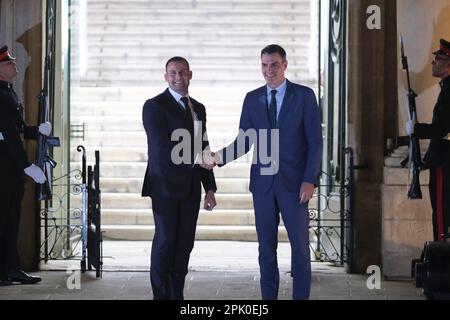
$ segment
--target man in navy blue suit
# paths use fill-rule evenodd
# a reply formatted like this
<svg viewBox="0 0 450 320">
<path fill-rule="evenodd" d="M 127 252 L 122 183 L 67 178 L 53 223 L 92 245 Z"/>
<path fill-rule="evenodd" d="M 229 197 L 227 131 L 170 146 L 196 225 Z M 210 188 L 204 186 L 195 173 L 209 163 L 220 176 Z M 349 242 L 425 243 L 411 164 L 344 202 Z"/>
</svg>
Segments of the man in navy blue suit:
<svg viewBox="0 0 450 320">
<path fill-rule="evenodd" d="M 261 55 L 262 73 L 266 81 L 266 85 L 248 93 L 245 98 L 239 126 L 240 132 L 234 142 L 226 148 L 212 155 L 220 167 L 247 153 L 254 145 L 254 155 L 250 179 L 250 190 L 253 195 L 256 228 L 259 245 L 260 284 L 263 299 L 274 300 L 278 298 L 279 274 L 277 260 L 278 227 L 280 219 L 280 213 L 287 231 L 292 251 L 293 299 L 308 299 L 310 294 L 311 278 L 311 269 L 309 243 L 309 222 L 308 203 L 312 196 L 319 177 L 322 155 L 322 137 L 320 113 L 313 90 L 307 87 L 292 83 L 285 78 L 285 73 L 288 63 L 285 50 L 278 45 L 269 45 L 262 50 Z"/>
<path fill-rule="evenodd" d="M 148 164 L 143 185 L 142 196 L 150 196 L 152 200 L 152 206 L 155 228 L 151 254 L 151 269 L 150 276 L 154 300 L 182 300 L 185 280 L 188 270 L 189 257 L 194 245 L 196 226 L 200 205 L 202 183 L 206 193 L 204 209 L 211 211 L 216 204 L 214 193 L 217 189 L 213 172 L 200 167 L 196 162 L 197 156 L 201 151 L 209 148 L 206 132 L 206 113 L 204 105 L 198 102 L 188 95 L 188 89 L 192 75 L 188 61 L 181 57 L 172 57 L 166 64 L 165 78 L 169 86 L 167 90 L 146 102 L 143 107 L 143 122 L 147 136 L 148 148 Z M 202 149 L 196 152 L 194 140 L 199 141 Z"/>
</svg>

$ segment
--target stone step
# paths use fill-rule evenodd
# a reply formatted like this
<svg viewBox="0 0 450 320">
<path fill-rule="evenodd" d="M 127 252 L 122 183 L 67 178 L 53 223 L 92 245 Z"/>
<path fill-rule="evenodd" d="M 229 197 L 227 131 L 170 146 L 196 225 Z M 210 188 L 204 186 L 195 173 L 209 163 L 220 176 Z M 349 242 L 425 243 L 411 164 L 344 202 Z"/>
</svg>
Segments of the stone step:
<svg viewBox="0 0 450 320">
<path fill-rule="evenodd" d="M 141 145 L 132 146 L 128 145 L 107 146 L 91 145 L 88 140 L 81 141 L 81 138 L 72 138 L 72 146 L 70 152 L 70 158 L 72 163 L 78 163 L 81 159 L 81 153 L 75 148 L 80 145 L 84 146 L 88 151 L 88 159 L 94 159 L 94 154 L 95 150 L 100 150 L 102 162 L 115 163 L 119 164 L 126 163 L 130 163 L 130 167 L 136 164 L 145 163 L 147 162 L 147 152 L 146 141 Z M 211 137 L 210 148 L 213 152 L 223 149 L 225 146 L 229 146 L 232 140 L 232 139 L 223 140 L 217 137 Z M 249 152 L 233 162 L 240 163 L 250 163 L 253 159 L 253 148 Z"/>
<path fill-rule="evenodd" d="M 158 46 L 163 46 L 163 49 L 172 51 L 192 53 L 204 53 L 204 55 L 208 55 L 210 53 L 222 53 L 230 51 L 237 50 L 243 54 L 249 55 L 253 53 L 257 59 L 261 49 L 262 49 L 261 40 L 268 38 L 267 33 L 263 31 L 261 32 L 257 31 L 252 36 L 254 40 L 243 42 L 238 42 L 232 39 L 219 39 L 216 41 L 208 41 L 206 44 L 199 40 L 197 41 L 190 41 L 183 43 L 180 49 L 180 41 L 164 41 Z M 155 50 L 155 43 L 151 41 L 150 42 L 127 40 L 129 41 L 90 41 L 88 49 L 90 53 L 111 51 L 115 52 L 119 55 L 126 52 L 145 52 Z M 300 43 L 296 43 L 292 38 L 293 34 L 286 34 L 290 41 L 282 47 L 291 52 L 297 53 L 299 49 L 302 50 Z M 304 39 L 299 39 L 299 42 L 306 40 Z M 278 37 L 278 33 L 273 35 Z M 259 35 L 262 39 L 257 39 Z M 167 57 L 170 54 L 166 53 Z"/>
<path fill-rule="evenodd" d="M 101 177 L 101 191 L 107 193 L 138 193 L 142 191 L 143 178 L 105 178 Z M 216 178 L 216 182 L 218 190 L 218 192 L 225 194 L 230 193 L 236 194 L 245 193 L 245 194 L 249 192 L 248 186 L 249 186 L 249 178 Z"/>
<path fill-rule="evenodd" d="M 161 92 L 164 90 L 167 84 L 164 80 L 164 70 L 160 67 L 166 62 L 158 64 L 152 66 L 142 67 L 143 63 L 132 64 L 128 64 L 127 68 L 118 67 L 115 65 L 90 65 L 89 70 L 82 76 L 82 80 L 93 80 L 97 79 L 97 86 L 102 86 L 102 83 L 121 82 L 130 85 L 138 85 L 146 83 L 164 88 Z M 204 70 L 196 70 L 195 75 L 192 81 L 192 85 L 201 85 L 220 86 L 227 85 L 236 86 L 242 83 L 249 83 L 246 85 L 255 88 L 260 86 L 262 77 L 259 65 L 247 66 L 245 71 L 231 68 L 227 69 L 217 68 L 217 71 L 211 72 L 214 67 Z M 309 79 L 310 69 L 304 66 L 291 66 L 286 73 L 287 78 L 298 83 L 303 83 Z"/>
<path fill-rule="evenodd" d="M 260 78 L 260 65 L 256 63 L 252 65 L 228 66 L 196 66 L 195 71 L 195 80 L 207 80 L 208 78 L 216 79 L 221 77 L 225 79 L 230 77 L 234 77 L 238 79 L 250 79 L 258 82 Z M 162 69 L 160 64 L 156 65 L 146 64 L 141 63 L 136 65 L 132 64 L 111 65 L 107 64 L 91 65 L 87 73 L 88 78 L 91 75 L 117 76 L 129 74 L 134 74 L 136 75 L 145 74 L 147 79 L 157 80 L 161 81 L 161 78 L 164 72 Z M 294 75 L 306 74 L 308 71 L 308 67 L 303 65 L 304 66 L 289 66 L 289 74 Z M 214 69 L 214 76 L 211 75 L 211 69 Z"/>
<path fill-rule="evenodd" d="M 90 131 L 87 129 L 84 140 L 80 142 L 80 138 L 74 140 L 74 143 L 88 145 L 95 148 L 106 147 L 141 147 L 147 145 L 147 139 L 144 130 L 132 132 L 130 131 L 119 132 L 103 131 Z M 229 132 L 209 131 L 208 135 L 209 139 L 210 147 L 213 151 L 224 147 L 230 144 L 236 136 L 237 132 L 237 125 L 235 133 Z M 217 126 L 213 124 L 206 125 L 211 128 L 217 128 L 214 130 L 218 130 Z M 201 140 L 198 140 L 198 146 Z"/>
<path fill-rule="evenodd" d="M 105 101 L 137 101 L 142 105 L 148 99 L 161 93 L 167 88 L 167 84 L 153 87 L 149 86 L 129 87 L 130 86 L 111 87 L 74 87 L 71 89 L 72 97 L 72 102 L 77 103 L 82 101 L 86 102 Z M 208 101 L 226 102 L 231 101 L 236 101 L 237 97 L 242 101 L 246 93 L 250 90 L 256 89 L 253 87 L 248 88 L 236 87 L 202 87 L 197 85 L 193 85 L 189 87 L 190 95 L 202 102 L 202 98 Z M 263 80 L 261 79 L 260 87 L 264 84 Z"/>
<path fill-rule="evenodd" d="M 131 117 L 127 117 L 120 120 L 120 116 L 83 116 L 75 115 L 71 117 L 71 124 L 85 124 L 85 140 L 90 142 L 91 145 L 95 145 L 99 141 L 99 146 L 104 145 L 118 145 L 127 146 L 131 145 L 136 146 L 142 145 L 142 141 L 146 142 L 146 137 L 141 118 Z M 237 134 L 239 126 L 239 114 L 231 116 L 227 114 L 220 117 L 208 117 L 206 125 L 210 142 L 221 143 L 225 141 L 231 141 Z M 127 139 L 136 139 L 139 141 L 130 141 Z M 230 122 L 225 122 L 225 118 L 230 120 Z"/>
<path fill-rule="evenodd" d="M 139 70 L 125 70 L 117 69 L 111 70 L 91 67 L 82 80 L 83 85 L 87 81 L 95 82 L 97 85 L 102 86 L 108 83 L 114 84 L 122 82 L 126 82 L 130 85 L 145 83 L 149 83 L 153 85 L 165 85 L 164 81 L 161 79 L 162 73 L 151 72 L 143 68 Z M 211 73 L 211 71 L 197 72 L 192 84 L 208 84 L 212 86 L 219 85 L 237 85 L 241 83 L 254 84 L 255 88 L 260 83 L 259 74 L 259 70 L 256 69 L 245 74 L 231 70 L 225 70 Z M 304 81 L 297 81 L 297 79 L 308 79 L 309 71 L 305 69 L 304 70 L 298 69 L 300 70 L 293 70 L 286 73 L 287 77 L 295 82 L 306 82 Z"/>
<path fill-rule="evenodd" d="M 232 15 L 226 16 L 220 16 L 220 12 L 205 14 L 199 14 L 197 10 L 192 10 L 186 15 L 170 15 L 163 17 L 144 17 L 145 11 L 140 14 L 135 14 L 128 12 L 121 13 L 106 10 L 95 14 L 92 13 L 88 15 L 87 25 L 88 27 L 87 33 L 91 35 L 92 28 L 103 28 L 107 32 L 112 25 L 114 29 L 121 26 L 126 27 L 150 27 L 157 30 L 178 29 L 180 30 L 208 28 L 224 30 L 223 32 L 233 31 L 239 29 L 259 30 L 264 29 L 272 30 L 276 29 L 283 30 L 288 30 L 295 27 L 301 30 L 309 30 L 309 23 L 310 17 L 308 12 L 301 13 L 297 16 L 291 14 L 286 17 L 277 15 L 261 16 L 248 14 L 239 16 Z M 277 12 L 283 14 L 282 9 Z M 163 29 L 162 25 L 168 27 Z"/>
<path fill-rule="evenodd" d="M 142 197 L 140 193 L 102 193 L 101 198 L 101 203 L 102 209 L 144 209 L 151 208 L 151 199 L 147 197 Z M 224 194 L 218 193 L 216 195 L 217 205 L 216 209 L 253 209 L 253 204 L 251 194 Z M 74 197 L 71 201 L 73 207 L 81 207 L 81 197 Z"/>
<path fill-rule="evenodd" d="M 83 122 L 90 123 L 87 121 L 83 121 L 86 117 L 95 116 L 119 116 L 128 117 L 131 115 L 138 115 L 142 114 L 143 106 L 146 100 L 141 101 L 73 101 L 71 105 L 71 116 L 78 116 L 77 122 Z M 242 102 L 240 101 L 235 102 L 207 101 L 203 101 L 207 114 L 207 120 L 211 119 L 211 117 L 219 117 L 240 114 L 242 109 Z"/>
<path fill-rule="evenodd" d="M 88 145 L 101 147 L 102 146 L 145 146 L 147 143 L 145 131 L 144 132 L 143 128 L 141 124 L 142 131 L 137 131 L 133 132 L 129 131 L 120 132 L 90 131 L 86 131 L 85 140 Z M 92 126 L 96 127 L 97 125 L 91 120 L 89 122 Z"/>
<path fill-rule="evenodd" d="M 84 117 L 74 116 L 72 120 L 72 124 L 85 124 L 85 142 L 91 145 L 106 146 L 142 146 L 141 142 L 146 141 L 145 131 L 141 121 L 133 120 L 125 120 L 121 123 L 112 121 L 108 115 L 105 122 L 98 121 L 89 117 Z M 212 118 L 206 123 L 210 144 L 221 146 L 226 143 L 230 142 L 237 136 L 239 120 L 235 120 L 233 124 L 228 124 Z M 128 141 L 128 139 L 135 139 L 136 137 L 140 141 Z M 105 137 L 105 141 L 100 139 Z"/>
<path fill-rule="evenodd" d="M 92 146 L 84 145 L 87 151 L 87 159 L 94 159 L 95 155 L 95 150 L 100 151 L 101 161 L 104 162 L 127 162 L 131 163 L 136 162 L 146 162 L 148 157 L 147 154 L 147 147 L 104 147 Z M 81 153 L 76 150 L 76 145 L 71 150 L 70 155 L 71 163 L 75 163 L 81 161 Z M 236 162 L 248 162 L 252 161 L 251 154 L 250 151 L 246 156 L 242 156 L 242 157 L 236 160 Z"/>
<path fill-rule="evenodd" d="M 213 240 L 236 241 L 257 241 L 256 230 L 254 226 L 220 226 L 198 225 L 196 231 L 196 240 Z M 154 231 L 154 226 L 150 225 L 102 225 L 103 239 L 121 240 L 150 241 L 153 239 Z M 279 229 L 279 241 L 288 241 L 287 234 L 284 227 L 280 226 Z"/>
<path fill-rule="evenodd" d="M 253 210 L 231 210 L 215 209 L 211 212 L 204 210 L 200 210 L 198 221 L 197 225 L 208 225 L 227 226 L 236 225 L 251 226 L 255 224 L 254 214 Z M 134 209 L 123 210 L 117 209 L 106 209 L 101 211 L 102 219 L 102 224 L 107 225 L 154 225 L 153 214 L 152 209 L 142 209 L 138 210 Z M 203 208 L 203 202 L 200 207 Z"/>
<path fill-rule="evenodd" d="M 79 142 L 87 147 L 89 160 L 93 160 L 93 150 L 101 150 L 101 176 L 103 227 L 105 239 L 151 240 L 154 232 L 150 198 L 141 198 L 140 193 L 147 158 L 146 137 L 142 125 L 142 106 L 145 101 L 166 89 L 167 85 L 164 80 L 164 66 L 169 56 L 184 55 L 190 62 L 194 75 L 189 93 L 207 106 L 209 139 L 213 150 L 223 146 L 233 139 L 237 130 L 243 100 L 246 93 L 264 84 L 258 57 L 262 46 L 268 43 L 281 42 L 288 53 L 289 66 L 287 75 L 290 80 L 310 86 L 317 86 L 309 71 L 311 33 L 311 0 L 286 1 L 282 0 L 172 0 L 96 0 L 88 2 L 87 19 L 88 60 L 87 73 L 79 76 L 75 84 L 86 87 L 72 90 L 72 106 L 71 122 L 86 123 L 86 141 L 73 140 L 72 146 Z M 200 210 L 196 239 L 256 241 L 251 195 L 248 191 L 251 153 L 224 167 L 214 169 L 218 190 L 218 206 L 212 213 Z M 79 167 L 80 154 L 73 151 L 71 155 L 73 168 Z M 280 227 L 280 238 L 286 242 L 287 236 L 284 227 Z M 79 67 L 73 66 L 73 74 L 79 75 Z M 79 199 L 74 199 L 71 204 L 76 205 Z M 77 46 L 77 40 L 71 43 Z"/>
<path fill-rule="evenodd" d="M 120 85 L 133 87 L 148 84 L 152 86 L 156 86 L 161 88 L 160 93 L 164 91 L 167 87 L 167 83 L 163 79 L 164 71 L 158 72 L 158 77 L 155 72 L 139 71 L 106 71 L 102 73 L 99 69 L 93 68 L 80 77 L 80 85 L 87 87 L 97 87 L 116 86 Z M 249 91 L 261 86 L 261 79 L 253 72 L 246 75 L 232 76 L 222 73 L 208 75 L 206 71 L 205 73 L 196 73 L 196 78 L 192 80 L 192 86 L 209 86 L 213 87 L 218 86 L 240 86 L 249 88 Z M 314 81 L 303 80 L 307 78 L 306 74 L 300 76 L 295 74 L 287 73 L 288 78 L 294 82 L 306 84 Z M 196 99 L 205 103 L 206 99 L 202 99 L 198 96 L 191 95 Z M 154 96 L 148 95 L 147 99 Z M 301 81 L 296 79 L 302 79 Z"/>
<path fill-rule="evenodd" d="M 139 64 L 144 65 L 159 66 L 159 70 L 157 70 L 160 74 L 164 74 L 164 66 L 170 55 L 153 56 L 147 55 L 144 53 L 135 53 L 131 54 L 126 52 L 117 53 L 107 52 L 93 52 L 89 54 L 89 65 L 95 66 L 102 65 L 124 65 L 128 64 L 133 65 Z M 190 63 L 191 68 L 194 73 L 194 79 L 198 69 L 197 66 L 204 64 L 208 64 L 211 69 L 215 69 L 219 61 L 223 64 L 230 65 L 244 65 L 260 67 L 260 62 L 255 53 L 262 49 L 256 47 L 252 55 L 242 55 L 242 57 L 235 57 L 226 55 L 222 53 L 201 57 L 197 57 L 185 51 L 185 57 Z M 309 59 L 309 54 L 305 49 L 297 54 L 293 55 L 288 54 L 289 65 L 288 69 L 294 66 L 304 66 L 306 61 Z"/>
<path fill-rule="evenodd" d="M 125 18 L 122 20 L 90 20 L 87 25 L 88 29 L 86 35 L 89 42 L 95 41 L 114 40 L 114 36 L 129 42 L 134 39 L 141 42 L 146 40 L 161 41 L 159 40 L 178 41 L 187 40 L 194 41 L 207 40 L 216 41 L 220 40 L 227 41 L 234 39 L 240 39 L 255 42 L 262 39 L 273 39 L 279 36 L 278 41 L 283 43 L 292 40 L 298 40 L 298 46 L 302 47 L 306 47 L 310 44 L 299 41 L 307 39 L 310 28 L 309 19 L 305 20 L 276 20 L 272 18 L 262 21 L 255 20 L 243 21 L 206 21 L 199 23 L 193 20 L 189 21 L 167 21 L 163 20 L 145 21 L 130 21 Z M 140 39 L 138 36 L 139 32 L 145 32 Z M 129 38 L 125 37 L 129 34 Z"/>
<path fill-rule="evenodd" d="M 273 1 L 249 0 L 234 0 L 230 1 L 224 0 L 178 0 L 169 2 L 164 0 L 155 1 L 141 0 L 131 0 L 127 1 L 117 0 L 99 0 L 89 3 L 88 8 L 103 8 L 120 9 L 132 7 L 142 9 L 146 8 L 157 9 L 177 9 L 175 10 L 192 8 L 199 9 L 215 9 L 213 10 L 233 9 L 237 11 L 244 9 L 270 9 L 274 10 L 279 9 L 284 9 L 288 10 L 295 9 L 304 9 L 308 7 L 310 2 L 305 0 L 291 1 L 285 1 L 281 0 Z"/>
<path fill-rule="evenodd" d="M 263 49 L 258 46 L 252 50 L 248 50 L 244 52 L 238 51 L 216 52 L 210 52 L 206 55 L 202 52 L 186 52 L 185 56 L 189 61 L 194 71 L 196 66 L 201 64 L 208 65 L 215 65 L 219 61 L 226 61 L 231 64 L 259 64 L 257 57 L 255 59 L 255 53 Z M 163 69 L 164 65 L 168 58 L 168 54 L 156 51 L 152 51 L 148 52 L 144 51 L 138 52 L 133 52 L 133 54 L 121 48 L 117 48 L 121 51 L 111 52 L 112 51 L 92 52 L 89 55 L 89 61 L 93 64 L 100 61 L 109 62 L 117 62 L 122 63 L 125 61 L 147 63 L 147 61 L 157 62 L 155 64 L 161 64 Z M 287 57 L 289 61 L 289 66 L 294 65 L 301 65 L 305 63 L 303 57 L 305 48 L 299 47 L 295 47 L 295 50 L 287 50 Z"/>
<path fill-rule="evenodd" d="M 82 86 L 91 87 L 120 86 L 118 85 L 129 86 L 141 86 L 145 84 L 153 86 L 163 86 L 162 80 L 155 80 L 151 78 L 147 78 L 148 74 L 138 76 L 130 74 L 131 75 L 124 75 L 119 78 L 117 76 L 109 78 L 102 76 L 89 76 L 89 78 L 82 78 L 80 82 Z M 200 86 L 230 86 L 234 87 L 238 86 L 255 89 L 261 85 L 261 81 L 253 79 L 252 77 L 235 79 L 236 78 L 231 78 L 231 79 L 213 76 L 203 79 L 196 79 L 193 83 Z M 294 77 L 287 72 L 288 79 L 296 83 L 300 83 L 306 86 L 313 87 L 317 87 L 317 81 L 305 74 L 305 75 Z"/>
<path fill-rule="evenodd" d="M 100 166 L 102 179 L 105 178 L 143 178 L 147 167 L 147 162 L 136 162 L 132 163 L 126 162 L 108 162 L 102 161 Z M 215 178 L 249 178 L 250 170 L 250 163 L 232 162 L 223 167 L 214 169 Z M 80 169 L 80 163 L 73 163 L 70 169 Z"/>
<path fill-rule="evenodd" d="M 182 17 L 190 16 L 195 17 L 222 19 L 230 18 L 233 19 L 250 16 L 257 18 L 265 18 L 270 17 L 278 19 L 289 20 L 295 19 L 301 16 L 305 16 L 310 15 L 306 9 L 309 7 L 309 1 L 303 1 L 305 8 L 291 8 L 289 11 L 284 8 L 241 8 L 238 10 L 227 10 L 227 8 L 219 8 L 221 10 L 196 8 L 177 8 L 177 10 L 169 9 L 166 7 L 158 9 L 157 8 L 125 6 L 120 8 L 115 7 L 104 7 L 102 8 L 90 6 L 88 13 L 88 17 L 103 17 L 101 16 L 115 17 L 144 18 L 153 20 L 158 19 L 169 19 L 178 20 Z"/>
</svg>

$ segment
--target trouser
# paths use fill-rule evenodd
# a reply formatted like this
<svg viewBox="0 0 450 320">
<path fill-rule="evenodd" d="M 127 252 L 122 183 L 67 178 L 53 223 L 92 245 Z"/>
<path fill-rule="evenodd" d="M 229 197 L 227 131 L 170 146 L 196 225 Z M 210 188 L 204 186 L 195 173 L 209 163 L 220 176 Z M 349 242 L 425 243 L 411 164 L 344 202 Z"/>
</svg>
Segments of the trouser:
<svg viewBox="0 0 450 320">
<path fill-rule="evenodd" d="M 434 241 L 444 241 L 444 238 L 449 234 L 450 216 L 450 167 L 438 167 L 434 168 L 430 168 L 429 193 L 433 212 L 432 213 L 433 233 Z"/>
<path fill-rule="evenodd" d="M 17 247 L 20 219 L 22 197 L 24 192 L 24 185 L 23 174 L 14 169 L 6 170 L 7 168 L 3 167 L 0 171 L 0 242 L 0 279 L 4 279 L 9 272 L 20 269 L 20 265 Z"/>
<path fill-rule="evenodd" d="M 309 223 L 308 204 L 299 204 L 299 194 L 288 192 L 279 181 L 278 176 L 275 176 L 273 186 L 265 193 L 253 193 L 253 197 L 255 213 L 255 221 L 259 246 L 260 283 L 262 299 L 267 300 L 275 300 L 278 298 L 279 280 L 279 272 L 277 258 L 278 232 L 278 227 L 280 220 L 280 212 L 287 232 L 291 247 L 291 268 L 293 279 L 292 299 L 304 300 L 309 299 L 311 283 L 311 265 L 309 245 Z"/>
<path fill-rule="evenodd" d="M 200 195 L 195 195 L 191 194 L 182 200 L 152 196 L 152 204 L 155 227 L 155 232 L 152 244 L 151 255 L 151 266 L 150 277 L 154 299 L 157 300 L 184 300 L 183 289 L 184 291 L 185 278 L 188 272 L 188 265 L 191 252 L 194 246 L 195 233 L 200 204 Z"/>
</svg>

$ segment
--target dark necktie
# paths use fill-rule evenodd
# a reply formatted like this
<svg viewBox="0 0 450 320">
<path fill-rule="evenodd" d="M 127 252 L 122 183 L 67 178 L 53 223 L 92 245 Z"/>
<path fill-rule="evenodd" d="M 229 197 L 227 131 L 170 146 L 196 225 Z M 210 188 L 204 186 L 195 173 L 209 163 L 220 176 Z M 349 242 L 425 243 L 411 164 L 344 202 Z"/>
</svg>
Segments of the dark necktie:
<svg viewBox="0 0 450 320">
<path fill-rule="evenodd" d="M 271 127 L 272 129 L 276 128 L 277 116 L 277 105 L 276 98 L 277 90 L 272 90 L 271 93 L 271 98 L 269 106 L 269 115 Z"/>
<path fill-rule="evenodd" d="M 187 97 L 183 97 L 179 100 L 181 100 L 184 106 L 185 115 L 187 120 L 189 124 L 188 127 L 188 129 L 190 132 L 192 140 L 194 136 L 194 126 L 192 114 L 189 105 L 189 100 Z M 195 161 L 194 158 L 194 143 L 191 143 L 191 162 L 189 163 L 193 163 Z M 184 155 L 184 150 L 183 153 Z"/>
<path fill-rule="evenodd" d="M 190 124 L 193 124 L 193 120 L 191 111 L 189 105 L 189 101 L 187 97 L 182 97 L 181 100 L 184 106 L 184 108 L 185 114 L 187 118 L 190 122 Z"/>
</svg>

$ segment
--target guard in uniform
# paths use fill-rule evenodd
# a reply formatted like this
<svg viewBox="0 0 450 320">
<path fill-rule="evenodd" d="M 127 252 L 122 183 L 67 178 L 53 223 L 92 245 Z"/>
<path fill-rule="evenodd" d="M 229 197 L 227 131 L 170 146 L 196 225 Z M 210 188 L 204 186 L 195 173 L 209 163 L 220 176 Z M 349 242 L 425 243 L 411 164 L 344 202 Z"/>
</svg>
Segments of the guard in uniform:
<svg viewBox="0 0 450 320">
<path fill-rule="evenodd" d="M 434 241 L 443 241 L 448 236 L 450 223 L 450 43 L 444 39 L 440 39 L 440 48 L 432 54 L 436 55 L 432 63 L 433 76 L 441 79 L 440 84 L 441 90 L 436 104 L 434 108 L 432 122 L 431 124 L 416 123 L 415 126 L 410 120 L 406 125 L 406 130 L 408 134 L 412 134 L 419 139 L 431 139 L 428 150 L 424 159 L 425 167 L 430 170 L 429 192 L 433 211 L 432 216 Z"/>
<path fill-rule="evenodd" d="M 51 123 L 46 122 L 37 127 L 28 127 L 23 118 L 23 108 L 13 88 L 12 81 L 18 73 L 15 60 L 8 51 L 8 47 L 4 46 L 0 50 L 0 285 L 8 285 L 14 283 L 31 284 L 39 282 L 41 278 L 28 275 L 20 269 L 20 265 L 17 247 L 21 208 L 21 202 L 24 191 L 24 174 L 28 175 L 37 183 L 45 183 L 46 177 L 42 170 L 28 160 L 22 141 L 22 136 L 26 139 L 37 139 L 38 132 L 48 136 L 52 129 Z"/>
</svg>

